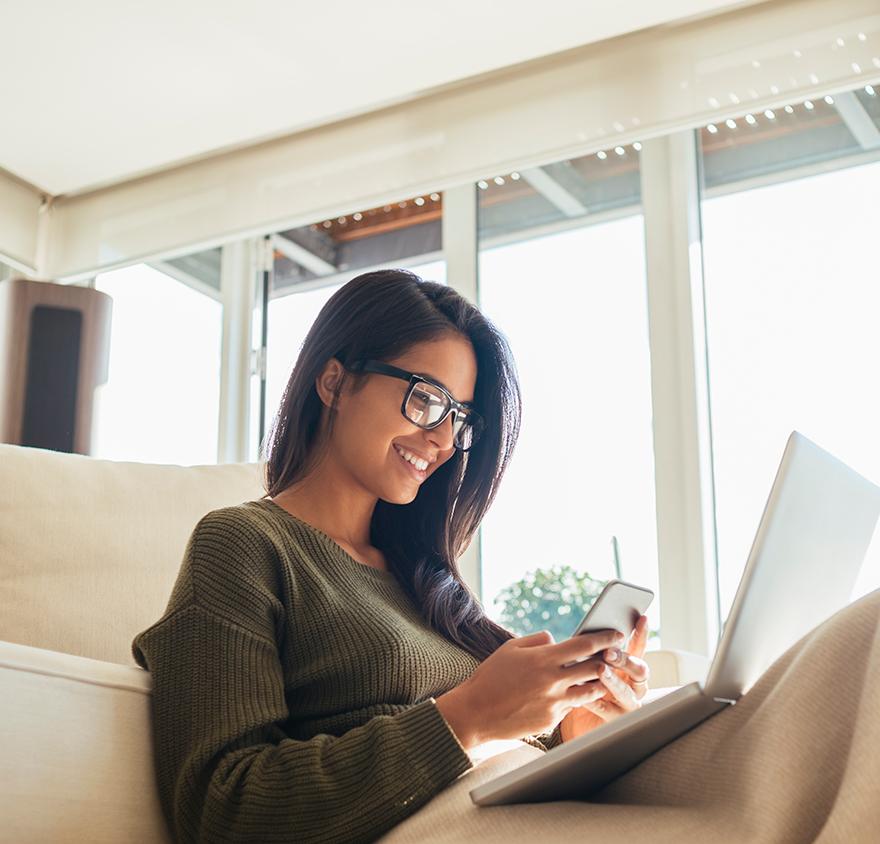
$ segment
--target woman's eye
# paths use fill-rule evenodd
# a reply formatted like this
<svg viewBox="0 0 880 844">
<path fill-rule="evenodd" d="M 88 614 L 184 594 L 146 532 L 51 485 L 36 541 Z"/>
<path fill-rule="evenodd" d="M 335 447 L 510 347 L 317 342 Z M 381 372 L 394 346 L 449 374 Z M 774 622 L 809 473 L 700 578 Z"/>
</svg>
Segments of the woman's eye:
<svg viewBox="0 0 880 844">
<path fill-rule="evenodd" d="M 442 404 L 442 401 L 437 397 L 427 393 L 416 391 L 413 395 L 414 399 L 425 405 L 437 404 L 438 405 Z"/>
</svg>

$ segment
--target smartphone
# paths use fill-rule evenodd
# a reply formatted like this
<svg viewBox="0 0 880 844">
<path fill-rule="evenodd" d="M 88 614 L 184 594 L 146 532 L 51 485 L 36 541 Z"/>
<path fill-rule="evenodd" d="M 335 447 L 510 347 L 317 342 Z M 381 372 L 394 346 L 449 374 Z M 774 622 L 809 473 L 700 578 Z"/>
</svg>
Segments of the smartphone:
<svg viewBox="0 0 880 844">
<path fill-rule="evenodd" d="M 607 629 L 619 630 L 629 639 L 640 616 L 646 611 L 654 597 L 652 590 L 619 580 L 610 580 L 594 601 L 571 636 Z M 571 665 L 584 660 L 578 660 L 565 666 Z"/>
</svg>

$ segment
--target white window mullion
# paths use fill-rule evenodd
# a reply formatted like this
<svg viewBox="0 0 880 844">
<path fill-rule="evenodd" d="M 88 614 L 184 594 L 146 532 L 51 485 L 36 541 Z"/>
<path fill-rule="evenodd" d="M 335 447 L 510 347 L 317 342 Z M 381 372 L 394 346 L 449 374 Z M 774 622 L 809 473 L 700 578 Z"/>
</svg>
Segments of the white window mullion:
<svg viewBox="0 0 880 844">
<path fill-rule="evenodd" d="M 252 315 L 256 292 L 255 238 L 228 243 L 222 247 L 221 266 L 221 295 L 223 304 L 218 459 L 219 463 L 244 462 L 248 460 L 251 382 L 251 347 Z"/>
<path fill-rule="evenodd" d="M 443 191 L 442 246 L 446 261 L 446 272 L 447 284 L 474 304 L 479 305 L 479 294 L 477 264 L 478 244 L 477 196 L 475 183 L 469 183 Z M 481 560 L 481 529 L 478 529 L 466 551 L 458 561 L 463 579 L 482 601 Z"/>
<path fill-rule="evenodd" d="M 651 356 L 657 526 L 662 646 L 708 655 L 714 651 L 719 629 L 713 481 L 703 293 L 699 195 L 696 136 L 692 130 L 686 130 L 642 142 L 641 181 L 645 225 L 649 327 Z"/>
</svg>

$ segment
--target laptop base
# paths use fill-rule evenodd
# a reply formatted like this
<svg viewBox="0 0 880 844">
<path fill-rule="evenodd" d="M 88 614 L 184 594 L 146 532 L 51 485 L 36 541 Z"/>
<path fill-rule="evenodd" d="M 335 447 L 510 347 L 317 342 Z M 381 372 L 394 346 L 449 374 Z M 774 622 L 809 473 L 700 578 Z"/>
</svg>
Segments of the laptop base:
<svg viewBox="0 0 880 844">
<path fill-rule="evenodd" d="M 691 683 L 584 735 L 551 749 L 543 756 L 474 789 L 470 793 L 473 802 L 479 806 L 499 805 L 569 799 L 582 799 L 633 767 L 654 752 L 706 719 L 730 705 L 730 701 L 719 701 L 705 695 L 699 683 Z M 546 777 L 538 776 L 541 768 L 552 768 Z"/>
</svg>

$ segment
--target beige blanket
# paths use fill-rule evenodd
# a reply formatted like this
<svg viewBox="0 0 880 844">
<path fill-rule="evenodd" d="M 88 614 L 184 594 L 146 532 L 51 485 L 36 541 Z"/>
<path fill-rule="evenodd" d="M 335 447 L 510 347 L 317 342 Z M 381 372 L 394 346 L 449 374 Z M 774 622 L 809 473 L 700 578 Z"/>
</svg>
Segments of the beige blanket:
<svg viewBox="0 0 880 844">
<path fill-rule="evenodd" d="M 588 800 L 478 808 L 471 803 L 469 790 L 540 755 L 543 751 L 526 744 L 481 761 L 417 812 L 380 839 L 383 844 L 438 842 L 632 842 L 638 844 L 653 842 L 880 842 L 880 593 L 878 589 L 835 615 L 788 650 L 735 706 L 728 707 L 660 750 Z"/>
</svg>

